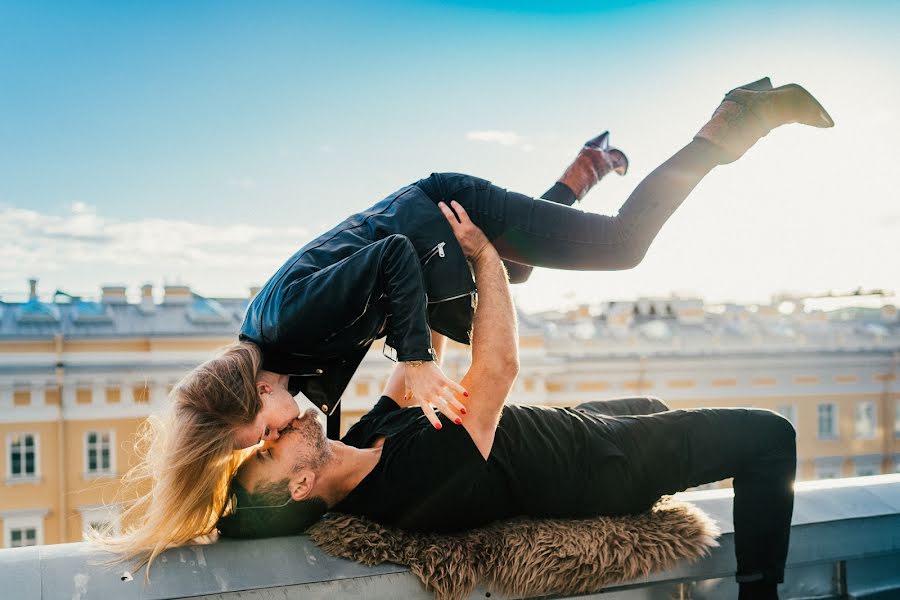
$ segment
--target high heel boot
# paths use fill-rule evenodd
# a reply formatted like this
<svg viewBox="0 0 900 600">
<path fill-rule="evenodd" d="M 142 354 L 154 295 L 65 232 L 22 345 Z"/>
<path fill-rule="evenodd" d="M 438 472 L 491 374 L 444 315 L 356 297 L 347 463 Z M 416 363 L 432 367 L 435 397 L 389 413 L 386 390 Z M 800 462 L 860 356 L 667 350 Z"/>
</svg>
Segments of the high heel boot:
<svg viewBox="0 0 900 600">
<path fill-rule="evenodd" d="M 821 128 L 833 127 L 834 122 L 822 105 L 806 90 L 798 84 L 791 83 L 772 89 L 770 78 L 766 77 L 755 82 L 738 87 L 728 92 L 710 119 L 694 137 L 710 141 L 721 150 L 720 164 L 727 164 L 738 159 L 757 141 L 779 126 L 791 123 L 799 123 Z"/>
<path fill-rule="evenodd" d="M 567 168 L 558 181 L 560 183 L 571 189 L 578 201 L 609 172 L 613 171 L 620 175 L 624 175 L 628 168 L 628 160 L 625 154 L 620 150 L 609 146 L 609 132 L 606 131 L 585 143 L 574 160 Z"/>
</svg>

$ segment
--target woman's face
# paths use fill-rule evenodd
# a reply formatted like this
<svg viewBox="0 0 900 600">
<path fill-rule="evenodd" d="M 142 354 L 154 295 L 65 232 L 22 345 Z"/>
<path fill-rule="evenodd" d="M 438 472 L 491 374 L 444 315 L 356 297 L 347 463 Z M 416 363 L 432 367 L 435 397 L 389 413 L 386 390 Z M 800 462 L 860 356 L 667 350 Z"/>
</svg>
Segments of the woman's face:
<svg viewBox="0 0 900 600">
<path fill-rule="evenodd" d="M 253 422 L 235 429 L 235 449 L 247 448 L 256 444 L 262 440 L 273 440 L 278 439 L 280 431 L 286 428 L 300 413 L 299 406 L 286 388 L 286 383 L 260 383 L 259 387 L 262 404 L 262 408 Z"/>
</svg>

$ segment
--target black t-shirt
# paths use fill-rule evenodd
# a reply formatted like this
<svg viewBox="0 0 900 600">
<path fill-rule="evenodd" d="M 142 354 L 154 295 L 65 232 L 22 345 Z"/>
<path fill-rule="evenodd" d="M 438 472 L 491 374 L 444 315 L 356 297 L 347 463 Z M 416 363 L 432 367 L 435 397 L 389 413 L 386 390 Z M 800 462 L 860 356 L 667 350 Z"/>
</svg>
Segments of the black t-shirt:
<svg viewBox="0 0 900 600">
<path fill-rule="evenodd" d="M 499 519 L 525 515 L 535 517 L 583 517 L 604 513 L 604 499 L 616 482 L 610 480 L 608 465 L 622 458 L 605 419 L 569 408 L 510 405 L 504 407 L 488 461 L 483 458 L 466 430 L 441 415 L 443 428 L 436 431 L 418 407 L 402 408 L 384 395 L 372 410 L 361 418 L 341 441 L 359 448 L 370 447 L 377 437 L 386 436 L 379 463 L 344 500 L 333 507 L 335 511 L 359 515 L 409 531 L 450 532 L 481 526 Z"/>
</svg>

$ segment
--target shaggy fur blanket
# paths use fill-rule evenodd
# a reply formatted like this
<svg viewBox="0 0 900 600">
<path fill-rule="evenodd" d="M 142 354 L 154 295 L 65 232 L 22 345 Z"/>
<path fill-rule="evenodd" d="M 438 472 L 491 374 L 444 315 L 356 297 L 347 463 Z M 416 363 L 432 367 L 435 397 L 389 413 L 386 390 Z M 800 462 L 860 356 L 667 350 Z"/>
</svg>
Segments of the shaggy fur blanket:
<svg viewBox="0 0 900 600">
<path fill-rule="evenodd" d="M 513 597 L 595 592 L 605 586 L 647 575 L 651 572 L 670 568 L 679 560 L 695 560 L 707 554 L 711 547 L 717 546 L 718 528 L 709 516 L 691 504 L 665 497 L 647 512 L 629 516 L 582 519 L 516 519 L 453 535 L 413 534 L 378 525 L 361 517 L 331 513 L 307 530 L 311 540 L 331 554 L 371 565 L 389 562 L 407 566 L 439 600 L 460 600 L 469 596 L 477 585 Z"/>
</svg>

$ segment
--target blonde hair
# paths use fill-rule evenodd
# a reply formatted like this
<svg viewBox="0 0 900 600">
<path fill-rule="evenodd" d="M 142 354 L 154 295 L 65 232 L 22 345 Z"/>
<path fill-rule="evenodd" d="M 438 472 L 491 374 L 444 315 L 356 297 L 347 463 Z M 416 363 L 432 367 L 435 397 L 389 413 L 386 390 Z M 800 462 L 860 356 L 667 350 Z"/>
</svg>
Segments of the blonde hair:
<svg viewBox="0 0 900 600">
<path fill-rule="evenodd" d="M 151 417 L 141 426 L 135 446 L 140 462 L 125 475 L 123 490 L 137 497 L 127 501 L 123 520 L 134 522 L 122 534 L 94 533 L 91 540 L 123 561 L 136 560 L 139 566 L 147 564 L 147 575 L 154 559 L 167 548 L 184 544 L 212 533 L 228 499 L 228 484 L 247 452 L 234 451 L 234 428 L 253 422 L 262 407 L 255 383 L 261 367 L 261 352 L 254 343 L 238 342 L 223 348 L 217 356 L 194 369 L 181 380 L 170 393 L 171 407 L 164 417 Z"/>
</svg>

